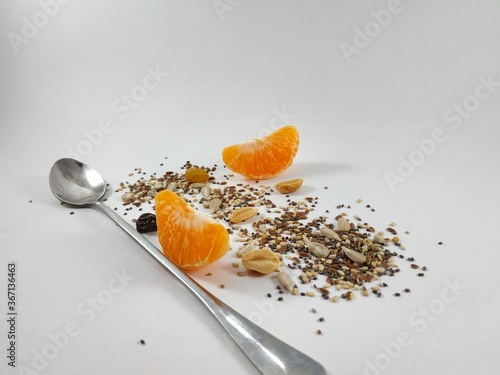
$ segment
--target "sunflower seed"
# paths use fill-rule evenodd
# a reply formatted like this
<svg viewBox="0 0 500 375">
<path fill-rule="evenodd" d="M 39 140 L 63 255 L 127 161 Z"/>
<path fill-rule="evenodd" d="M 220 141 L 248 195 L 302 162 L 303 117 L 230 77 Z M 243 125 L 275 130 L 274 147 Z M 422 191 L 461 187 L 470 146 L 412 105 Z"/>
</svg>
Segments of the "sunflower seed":
<svg viewBox="0 0 500 375">
<path fill-rule="evenodd" d="M 384 244 L 387 242 L 383 236 L 383 232 L 379 232 L 375 234 L 372 241 L 373 243 Z"/>
<path fill-rule="evenodd" d="M 211 194 L 211 190 L 209 186 L 208 185 L 204 185 L 201 190 L 202 195 L 206 198 L 207 197 Z"/>
<path fill-rule="evenodd" d="M 328 227 L 325 226 L 320 229 L 320 234 L 327 238 L 332 239 L 336 241 L 341 241 L 341 239 L 335 231 Z"/>
<path fill-rule="evenodd" d="M 307 242 L 306 245 L 311 253 L 315 256 L 319 258 L 327 258 L 330 252 L 328 248 L 321 244 L 316 242 Z"/>
<path fill-rule="evenodd" d="M 293 292 L 294 285 L 292 280 L 289 274 L 283 271 L 278 273 L 277 278 L 281 285 L 286 288 L 289 292 Z"/>
<path fill-rule="evenodd" d="M 366 260 L 366 256 L 358 252 L 348 248 L 344 246 L 342 246 L 342 249 L 346 256 L 354 262 L 360 264 L 365 262 Z"/>
<path fill-rule="evenodd" d="M 122 197 L 122 201 L 127 202 L 132 202 L 135 198 L 135 194 L 132 192 L 125 192 Z"/>
<path fill-rule="evenodd" d="M 341 217 L 338 221 L 338 227 L 340 231 L 346 232 L 350 231 L 351 227 L 349 222 L 343 217 Z"/>
<path fill-rule="evenodd" d="M 212 213 L 216 212 L 220 207 L 222 203 L 221 199 L 217 198 L 215 198 L 211 200 L 209 204 L 209 209 L 210 209 Z"/>
<path fill-rule="evenodd" d="M 168 190 L 175 191 L 177 188 L 177 182 L 173 181 L 174 182 L 170 182 L 167 186 L 166 189 Z"/>
<path fill-rule="evenodd" d="M 246 245 L 242 245 L 244 246 L 240 247 L 236 253 L 236 255 L 240 258 L 242 258 L 245 254 L 254 249 L 254 245 L 252 244 L 248 244 Z"/>
</svg>

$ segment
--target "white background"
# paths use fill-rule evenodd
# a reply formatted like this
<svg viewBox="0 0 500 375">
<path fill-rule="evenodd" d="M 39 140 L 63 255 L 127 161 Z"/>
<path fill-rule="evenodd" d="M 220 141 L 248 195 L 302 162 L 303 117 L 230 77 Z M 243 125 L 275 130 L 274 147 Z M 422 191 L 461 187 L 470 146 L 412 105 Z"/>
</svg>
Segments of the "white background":
<svg viewBox="0 0 500 375">
<path fill-rule="evenodd" d="M 495 374 L 500 333 L 498 292 L 499 157 L 500 79 L 500 4 L 496 1 L 401 1 L 388 20 L 386 1 L 153 1 L 72 1 L 50 8 L 51 16 L 43 16 L 41 2 L 3 1 L 0 7 L 0 123 L 1 183 L 0 254 L 1 373 L 62 374 L 208 374 L 257 373 L 197 301 L 123 233 L 99 212 L 61 207 L 48 188 L 48 173 L 53 162 L 75 150 L 84 161 L 100 171 L 113 188 L 138 166 L 151 173 L 178 169 L 187 160 L 203 165 L 222 164 L 220 152 L 224 146 L 255 137 L 285 123 L 296 123 L 302 141 L 293 167 L 268 184 L 290 177 L 305 178 L 304 194 L 320 197 L 319 214 L 344 202 L 379 230 L 395 219 L 406 246 L 406 254 L 429 268 L 424 278 L 418 278 L 405 260 L 382 299 L 371 297 L 336 304 L 316 298 L 286 296 L 280 304 L 264 297 L 277 284 L 273 278 L 236 277 L 230 263 L 235 261 L 234 252 L 193 277 L 246 317 L 257 317 L 262 327 L 323 363 L 330 374 Z M 17 263 L 17 364 L 32 372 L 7 367 L 7 263 Z M 148 68 L 168 73 L 129 113 L 115 111 L 123 95 L 130 95 L 148 74 Z M 107 289 L 115 271 L 134 278 L 91 320 L 86 301 Z M 78 333 L 44 364 L 38 357 L 71 322 Z M 425 156 L 416 145 L 441 130 L 442 137 Z M 97 134 L 101 120 L 111 119 L 109 132 Z M 404 173 L 391 188 L 386 173 Z M 406 331 L 410 344 L 400 349 L 396 341 Z M 407 286 L 413 291 L 397 299 L 391 294 Z M 464 286 L 454 295 L 446 288 L 449 283 Z M 410 170 L 401 165 L 411 157 L 418 165 Z M 340 48 L 348 44 L 358 50 L 349 56 Z M 364 47 L 358 29 L 370 32 Z M 120 200 L 118 193 L 109 197 L 110 206 Z M 382 27 L 373 12 L 387 17 Z M 456 297 L 445 304 L 440 293 Z M 490 90 L 481 86 L 481 80 L 491 80 Z M 462 115 L 447 116 L 463 105 Z M 365 203 L 377 208 L 375 214 L 366 209 Z"/>
</svg>

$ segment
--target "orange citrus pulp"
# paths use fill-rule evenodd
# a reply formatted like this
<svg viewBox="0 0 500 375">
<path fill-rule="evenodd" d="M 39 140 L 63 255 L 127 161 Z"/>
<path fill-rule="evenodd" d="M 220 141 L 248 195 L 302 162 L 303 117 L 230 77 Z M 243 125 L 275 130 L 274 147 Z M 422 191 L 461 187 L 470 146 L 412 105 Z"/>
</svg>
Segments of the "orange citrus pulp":
<svg viewBox="0 0 500 375">
<path fill-rule="evenodd" d="M 266 179 L 274 177 L 281 173 L 291 165 L 298 150 L 299 140 L 299 135 L 296 127 L 290 125 L 278 129 L 266 136 L 259 139 L 252 140 L 242 143 L 229 146 L 223 149 L 222 156 L 224 162 L 228 168 L 237 173 L 252 179 Z"/>
<path fill-rule="evenodd" d="M 158 237 L 165 256 L 178 266 L 185 269 L 197 269 L 212 263 L 226 254 L 229 249 L 229 235 L 225 227 L 210 217 L 196 212 L 181 198 L 175 193 L 169 190 L 163 190 L 155 196 Z"/>
</svg>

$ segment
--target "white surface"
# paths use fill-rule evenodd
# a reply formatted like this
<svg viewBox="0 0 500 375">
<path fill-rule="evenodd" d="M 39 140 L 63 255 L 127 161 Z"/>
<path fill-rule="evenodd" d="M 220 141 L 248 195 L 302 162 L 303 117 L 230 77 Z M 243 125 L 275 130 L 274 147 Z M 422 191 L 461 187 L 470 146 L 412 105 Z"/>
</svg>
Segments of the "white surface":
<svg viewBox="0 0 500 375">
<path fill-rule="evenodd" d="M 222 165 L 220 151 L 226 145 L 260 135 L 268 128 L 284 124 L 276 113 L 289 113 L 301 132 L 301 146 L 293 166 L 277 179 L 304 177 L 308 194 L 320 197 L 319 213 L 345 202 L 380 230 L 395 219 L 398 230 L 412 232 L 404 238 L 408 253 L 430 269 L 424 278 L 417 278 L 405 262 L 383 299 L 369 298 L 335 304 L 318 298 L 290 297 L 269 307 L 265 295 L 275 286 L 272 279 L 237 278 L 230 267 L 235 252 L 210 267 L 212 278 L 203 276 L 208 269 L 193 274 L 202 284 L 247 317 L 268 307 L 260 323 L 267 330 L 322 362 L 331 374 L 472 374 L 495 374 L 500 336 L 498 286 L 499 150 L 500 86 L 478 90 L 482 100 L 473 99 L 482 77 L 500 83 L 500 4 L 494 0 L 477 3 L 462 1 L 402 1 L 387 25 L 348 63 L 339 45 L 353 42 L 357 28 L 373 27 L 371 12 L 388 8 L 387 2 L 235 1 L 220 18 L 211 1 L 68 2 L 15 53 L 8 37 L 10 31 L 22 36 L 23 16 L 30 20 L 40 11 L 40 2 L 2 1 L 0 13 L 1 48 L 0 147 L 2 166 L 0 233 L 0 314 L 6 313 L 7 263 L 17 263 L 17 365 L 32 368 L 37 355 L 71 322 L 78 333 L 35 374 L 199 374 L 257 373 L 242 354 L 231 345 L 215 322 L 186 291 L 104 216 L 90 210 L 76 210 L 74 216 L 51 195 L 46 178 L 53 162 L 79 147 L 87 153 L 81 158 L 101 172 L 113 187 L 128 178 L 128 173 L 140 165 L 151 173 L 180 167 L 184 161 Z M 442 129 L 447 139 L 392 191 L 383 174 L 397 171 L 401 156 L 406 158 L 417 149 L 415 141 L 430 137 L 437 127 Z M 129 114 L 118 111 L 115 102 L 138 86 L 148 73 L 148 67 L 169 73 Z M 107 289 L 114 273 L 124 271 L 133 278 L 102 311 L 90 308 L 86 301 Z M 442 115 L 462 101 L 479 107 L 463 118 L 458 129 Z M 84 132 L 93 132 L 106 117 L 112 121 L 111 130 L 86 151 Z M 384 363 L 384 346 L 393 347 L 402 331 L 412 343 Z M 454 281 L 466 287 L 452 303 L 439 303 L 443 290 Z M 1 374 L 24 373 L 7 366 L 7 358 L 1 356 Z M 7 347 L 5 314 L 0 329 L 3 354 Z M 398 299 L 390 294 L 408 286 L 413 292 Z M 377 209 L 374 214 L 355 202 L 359 197 Z M 423 319 L 423 310 L 441 308 L 439 313 Z M 386 369 L 367 371 L 368 361 Z"/>
</svg>

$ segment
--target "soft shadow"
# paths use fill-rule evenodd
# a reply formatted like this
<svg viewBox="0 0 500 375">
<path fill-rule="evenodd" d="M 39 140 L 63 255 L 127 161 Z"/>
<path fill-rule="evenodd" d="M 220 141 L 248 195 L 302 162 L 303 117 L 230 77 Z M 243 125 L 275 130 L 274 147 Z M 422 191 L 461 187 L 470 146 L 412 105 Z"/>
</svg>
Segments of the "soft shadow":
<svg viewBox="0 0 500 375">
<path fill-rule="evenodd" d="M 335 173 L 341 171 L 352 170 L 354 169 L 354 165 L 344 163 L 326 162 L 294 162 L 287 172 L 296 175 L 301 176 L 301 178 L 308 177 L 320 176 L 324 176 L 328 174 Z"/>
</svg>

